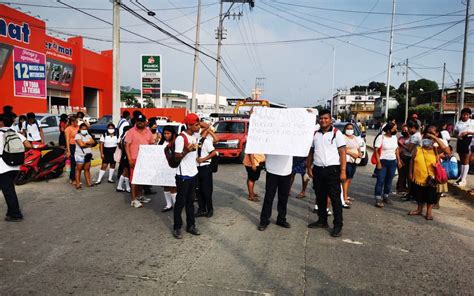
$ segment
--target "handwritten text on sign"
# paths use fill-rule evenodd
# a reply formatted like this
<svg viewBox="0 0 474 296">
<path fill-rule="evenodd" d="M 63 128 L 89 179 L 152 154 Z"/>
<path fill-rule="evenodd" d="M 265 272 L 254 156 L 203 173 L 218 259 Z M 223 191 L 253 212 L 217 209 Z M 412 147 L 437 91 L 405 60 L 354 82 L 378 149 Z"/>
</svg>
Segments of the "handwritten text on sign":
<svg viewBox="0 0 474 296">
<path fill-rule="evenodd" d="M 307 156 L 310 149 L 316 122 L 316 115 L 302 108 L 283 109 L 269 108 L 255 108 L 250 118 L 248 138 L 245 152 L 249 154 L 269 154 L 299 156 Z"/>
<path fill-rule="evenodd" d="M 163 186 L 169 186 L 173 187 L 176 186 L 175 181 L 176 169 L 169 167 L 164 151 L 165 145 L 141 145 L 139 151 L 138 158 L 135 166 L 132 184 Z"/>
</svg>

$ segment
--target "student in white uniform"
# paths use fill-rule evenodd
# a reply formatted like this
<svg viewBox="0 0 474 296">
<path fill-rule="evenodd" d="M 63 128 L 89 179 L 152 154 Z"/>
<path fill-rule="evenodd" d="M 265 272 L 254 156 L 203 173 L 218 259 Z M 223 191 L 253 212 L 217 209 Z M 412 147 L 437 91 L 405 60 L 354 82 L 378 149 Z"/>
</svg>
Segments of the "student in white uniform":
<svg viewBox="0 0 474 296">
<path fill-rule="evenodd" d="M 462 187 L 467 185 L 466 183 L 467 177 L 469 170 L 470 148 L 471 144 L 474 134 L 474 122 L 471 118 L 471 112 L 470 108 L 465 108 L 461 110 L 461 117 L 454 129 L 454 133 L 458 138 L 457 147 L 457 151 L 459 155 L 461 164 L 461 172 L 459 178 L 456 182 L 457 185 Z"/>
<path fill-rule="evenodd" d="M 278 214 L 276 221 L 276 224 L 285 228 L 289 228 L 292 226 L 286 220 L 288 196 L 290 191 L 292 167 L 293 163 L 293 157 L 285 155 L 272 155 L 266 154 L 266 169 L 267 173 L 266 176 L 265 195 L 260 218 L 260 223 L 257 230 L 264 231 L 270 223 L 270 219 L 272 212 L 272 207 L 275 196 L 278 192 L 278 202 L 277 206 Z"/>
<path fill-rule="evenodd" d="M 214 147 L 213 142 L 213 137 L 209 133 L 209 129 L 204 129 L 201 133 L 198 143 L 197 160 L 198 165 L 197 188 L 198 188 L 197 193 L 199 207 L 195 217 L 212 217 L 214 211 L 212 199 L 213 187 L 213 173 L 210 165 L 212 158 L 216 156 L 217 152 Z"/>
<path fill-rule="evenodd" d="M 316 194 L 316 199 L 318 207 L 318 213 L 319 217 L 318 221 L 309 224 L 308 228 L 328 228 L 327 196 L 329 196 L 332 204 L 334 215 L 334 227 L 332 232 L 332 236 L 337 237 L 341 235 L 343 224 L 343 209 L 340 197 L 341 193 L 341 184 L 346 181 L 346 143 L 343 134 L 332 125 L 332 119 L 329 110 L 321 110 L 319 117 L 319 121 L 321 128 L 315 134 L 313 138 L 313 143 L 307 159 L 307 171 L 309 176 L 313 178 L 313 187 Z"/>
<path fill-rule="evenodd" d="M 31 112 L 26 114 L 27 120 L 23 126 L 23 131 L 28 141 L 33 142 L 40 142 L 44 143 L 44 136 L 43 131 L 38 122 L 34 113 Z"/>
<path fill-rule="evenodd" d="M 172 187 L 173 186 L 164 186 L 163 188 L 166 204 L 166 205 L 162 210 L 162 212 L 167 212 L 172 210 L 176 202 L 176 198 L 177 192 L 176 186 Z M 172 126 L 167 125 L 163 129 L 163 134 L 160 141 L 157 145 L 162 145 L 167 146 L 169 143 L 174 142 L 177 136 L 176 131 L 176 129 Z"/>
<path fill-rule="evenodd" d="M 109 123 L 107 127 L 107 131 L 103 136 L 102 134 L 99 141 L 100 145 L 100 150 L 101 154 L 102 164 L 97 180 L 95 183 L 97 185 L 101 183 L 102 179 L 106 172 L 107 167 L 109 166 L 109 170 L 108 181 L 110 183 L 114 183 L 113 177 L 115 169 L 116 162 L 114 158 L 114 155 L 117 148 L 118 142 L 118 138 L 116 135 L 116 131 L 114 123 Z"/>
<path fill-rule="evenodd" d="M 0 188 L 4 196 L 7 206 L 7 211 L 5 221 L 10 222 L 19 222 L 23 220 L 23 215 L 20 209 L 17 194 L 16 195 L 14 180 L 17 175 L 19 170 L 19 166 L 11 166 L 4 162 L 3 157 L 0 156 Z M 0 155 L 4 154 L 5 139 L 4 134 L 10 130 L 14 131 L 11 127 L 13 123 L 13 118 L 9 116 L 0 115 Z M 19 139 L 23 144 L 25 148 L 31 148 L 31 145 L 22 134 L 15 132 Z"/>
<path fill-rule="evenodd" d="M 178 239 L 182 239 L 182 234 L 181 229 L 183 225 L 181 214 L 184 207 L 186 210 L 186 231 L 193 235 L 200 235 L 200 233 L 195 226 L 194 199 L 196 184 L 196 177 L 198 173 L 196 158 L 197 158 L 197 147 L 198 149 L 197 138 L 200 127 L 200 121 L 198 116 L 194 113 L 190 113 L 184 119 L 187 129 L 176 138 L 175 143 L 175 158 L 180 160 L 180 164 L 177 170 L 176 181 L 177 191 L 176 202 L 174 208 L 174 227 L 173 236 Z"/>
</svg>

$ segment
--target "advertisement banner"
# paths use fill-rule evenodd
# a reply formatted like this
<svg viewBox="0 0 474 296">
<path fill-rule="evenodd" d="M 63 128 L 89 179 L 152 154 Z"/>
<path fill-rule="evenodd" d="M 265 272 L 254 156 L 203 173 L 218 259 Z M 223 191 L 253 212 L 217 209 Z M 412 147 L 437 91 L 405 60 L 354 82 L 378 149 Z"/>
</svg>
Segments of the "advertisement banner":
<svg viewBox="0 0 474 296">
<path fill-rule="evenodd" d="M 15 47 L 13 51 L 13 57 L 14 65 L 13 69 L 14 73 L 14 96 L 37 98 L 46 99 L 46 58 L 45 54 L 30 50 L 18 47 Z"/>
<path fill-rule="evenodd" d="M 49 88 L 61 90 L 67 90 L 65 91 L 71 90 L 74 72 L 74 65 L 69 64 L 50 59 L 48 59 L 46 68 L 47 70 L 47 84 Z"/>
<path fill-rule="evenodd" d="M 142 99 L 161 99 L 161 81 L 162 75 L 161 68 L 162 68 L 160 55 L 141 55 L 141 95 Z"/>
</svg>

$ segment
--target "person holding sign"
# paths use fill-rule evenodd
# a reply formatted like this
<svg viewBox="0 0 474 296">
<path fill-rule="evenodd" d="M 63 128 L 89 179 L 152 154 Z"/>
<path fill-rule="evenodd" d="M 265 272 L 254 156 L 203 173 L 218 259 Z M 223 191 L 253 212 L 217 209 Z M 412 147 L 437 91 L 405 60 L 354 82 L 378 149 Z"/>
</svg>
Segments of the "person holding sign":
<svg viewBox="0 0 474 296">
<path fill-rule="evenodd" d="M 316 202 L 318 206 L 318 213 L 319 217 L 318 221 L 309 224 L 308 228 L 329 228 L 327 220 L 328 214 L 326 210 L 327 206 L 327 197 L 329 196 L 332 204 L 334 215 L 334 227 L 332 233 L 333 237 L 340 237 L 343 225 L 343 213 L 342 202 L 340 198 L 341 192 L 341 183 L 346 182 L 346 143 L 343 134 L 332 125 L 332 119 L 329 110 L 322 110 L 319 115 L 319 119 L 320 129 L 314 133 L 312 148 L 311 147 L 306 164 L 308 175 L 313 178 L 313 186 L 316 196 Z"/>
<path fill-rule="evenodd" d="M 186 220 L 187 226 L 186 231 L 194 235 L 201 235 L 195 226 L 194 207 L 194 198 L 196 186 L 196 177 L 198 173 L 197 162 L 197 137 L 199 137 L 200 125 L 199 117 L 193 113 L 189 113 L 184 119 L 187 129 L 176 138 L 175 143 L 175 157 L 180 163 L 177 169 L 176 181 L 177 191 L 176 202 L 174 208 L 174 227 L 173 236 L 178 239 L 182 239 L 182 234 L 181 230 L 183 223 L 181 214 L 184 207 L 186 210 Z"/>
<path fill-rule="evenodd" d="M 176 187 L 164 186 L 163 189 L 166 202 L 166 206 L 162 209 L 162 212 L 167 212 L 172 210 L 176 202 L 176 198 L 177 192 Z M 165 146 L 172 142 L 176 139 L 177 135 L 176 130 L 173 126 L 168 125 L 166 126 L 165 126 L 163 130 L 163 134 L 160 141 L 157 145 L 163 145 Z"/>
</svg>

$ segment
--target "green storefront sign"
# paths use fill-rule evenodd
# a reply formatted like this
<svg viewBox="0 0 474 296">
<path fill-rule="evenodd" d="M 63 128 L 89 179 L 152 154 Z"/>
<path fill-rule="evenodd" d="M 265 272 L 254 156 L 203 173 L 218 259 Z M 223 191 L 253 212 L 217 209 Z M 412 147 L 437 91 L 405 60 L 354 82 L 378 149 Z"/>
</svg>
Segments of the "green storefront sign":
<svg viewBox="0 0 474 296">
<path fill-rule="evenodd" d="M 142 67 L 142 72 L 161 72 L 161 61 L 160 56 L 146 55 L 142 55 L 142 59 L 141 63 Z"/>
</svg>

